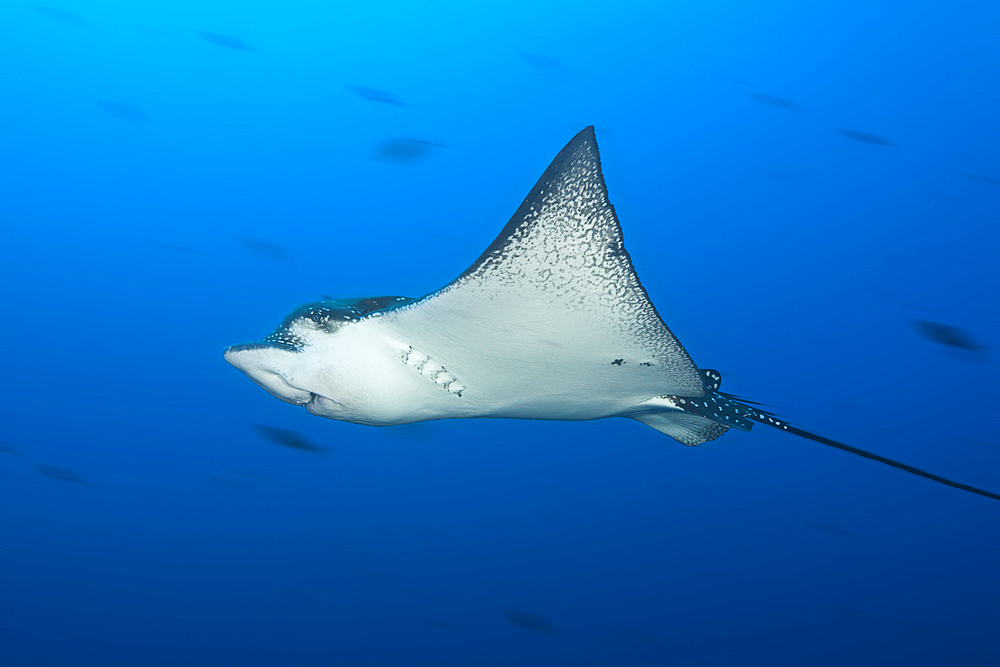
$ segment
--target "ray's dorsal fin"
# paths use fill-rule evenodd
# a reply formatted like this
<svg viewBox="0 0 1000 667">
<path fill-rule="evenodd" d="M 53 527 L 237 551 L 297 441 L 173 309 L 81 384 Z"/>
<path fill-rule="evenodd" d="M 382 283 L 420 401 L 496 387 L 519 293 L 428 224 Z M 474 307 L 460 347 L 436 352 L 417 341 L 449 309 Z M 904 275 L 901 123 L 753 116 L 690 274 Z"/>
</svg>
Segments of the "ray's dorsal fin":
<svg viewBox="0 0 1000 667">
<path fill-rule="evenodd" d="M 702 377 L 692 360 L 660 317 L 639 280 L 624 244 L 621 228 L 606 189 L 593 127 L 587 127 L 576 135 L 557 155 L 494 241 L 477 260 L 448 285 L 426 296 L 399 316 L 415 326 L 430 327 L 433 321 L 448 321 L 451 343 L 476 347 L 480 359 L 503 356 L 515 360 L 505 373 L 533 374 L 548 366 L 546 379 L 574 381 L 581 373 L 607 377 L 607 394 L 630 386 L 650 396 L 666 393 L 699 396 L 705 391 Z M 488 333 L 488 343 L 470 340 Z M 573 389 L 552 387 L 567 396 Z"/>
</svg>

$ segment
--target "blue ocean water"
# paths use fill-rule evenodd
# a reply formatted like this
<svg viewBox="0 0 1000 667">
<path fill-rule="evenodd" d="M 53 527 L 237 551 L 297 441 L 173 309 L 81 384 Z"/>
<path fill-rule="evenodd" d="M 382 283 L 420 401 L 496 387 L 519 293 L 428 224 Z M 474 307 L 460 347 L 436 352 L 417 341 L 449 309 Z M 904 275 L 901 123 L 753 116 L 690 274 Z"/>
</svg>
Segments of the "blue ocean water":
<svg viewBox="0 0 1000 667">
<path fill-rule="evenodd" d="M 761 426 L 689 449 L 638 422 L 444 421 L 378 429 L 316 418 L 267 394 L 222 359 L 225 346 L 264 337 L 294 306 L 328 296 L 423 295 L 454 279 L 487 247 L 559 149 L 584 126 L 595 124 L 606 178 L 638 275 L 667 323 L 700 366 L 723 370 L 726 390 L 756 400 L 805 429 L 1000 493 L 998 389 L 1000 154 L 1000 5 L 986 2 L 706 2 L 383 3 L 67 0 L 51 4 L 0 3 L 0 169 L 3 426 L 0 432 L 0 666 L 40 665 L 989 665 L 1000 664 L 1000 504 Z"/>
</svg>

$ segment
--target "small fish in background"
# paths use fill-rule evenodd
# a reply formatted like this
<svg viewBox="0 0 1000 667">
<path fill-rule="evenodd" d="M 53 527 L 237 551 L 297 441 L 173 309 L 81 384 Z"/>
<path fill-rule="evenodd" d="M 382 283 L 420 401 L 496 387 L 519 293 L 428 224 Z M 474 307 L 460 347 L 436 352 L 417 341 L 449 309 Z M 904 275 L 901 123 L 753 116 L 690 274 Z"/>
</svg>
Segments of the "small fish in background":
<svg viewBox="0 0 1000 667">
<path fill-rule="evenodd" d="M 967 172 L 960 172 L 963 177 L 971 182 L 982 185 L 986 185 L 994 187 L 1000 187 L 1000 177 L 996 177 L 973 173 Z"/>
<path fill-rule="evenodd" d="M 149 240 L 147 243 L 152 246 L 166 250 L 183 253 L 192 254 L 197 253 L 193 249 L 183 246 L 181 246 Z"/>
<path fill-rule="evenodd" d="M 148 118 L 143 110 L 133 104 L 100 98 L 95 99 L 99 109 L 109 116 L 121 120 L 132 122 L 148 122 Z"/>
<path fill-rule="evenodd" d="M 293 430 L 286 429 L 260 424 L 254 424 L 253 427 L 261 438 L 272 443 L 280 445 L 284 447 L 316 453 L 326 453 L 326 449 L 312 442 L 303 435 Z"/>
<path fill-rule="evenodd" d="M 236 239 L 239 242 L 258 259 L 278 263 L 291 264 L 295 263 L 288 252 L 281 246 L 275 243 L 258 238 L 242 236 L 237 236 Z"/>
<path fill-rule="evenodd" d="M 371 101 L 376 102 L 399 106 L 405 106 L 405 103 L 401 101 L 394 95 L 390 92 L 378 89 L 351 84 L 347 84 L 347 88 L 360 98 Z"/>
<path fill-rule="evenodd" d="M 521 628 L 554 634 L 560 633 L 546 618 L 540 615 L 531 613 L 513 610 L 505 608 L 501 608 L 500 610 L 507 621 L 513 625 Z"/>
<path fill-rule="evenodd" d="M 911 325 L 921 337 L 941 345 L 982 354 L 986 354 L 986 348 L 976 342 L 968 332 L 956 326 L 922 320 L 914 320 Z"/>
<path fill-rule="evenodd" d="M 851 538 L 855 536 L 845 529 L 839 526 L 811 520 L 804 519 L 801 524 L 814 531 Z"/>
<path fill-rule="evenodd" d="M 573 79 L 571 71 L 561 60 L 549 55 L 525 51 L 518 51 L 519 57 L 537 72 L 544 75 L 568 81 Z"/>
<path fill-rule="evenodd" d="M 411 165 L 425 158 L 434 147 L 441 147 L 441 144 L 406 138 L 394 138 L 383 143 L 374 151 L 373 160 L 405 166 Z"/>
<path fill-rule="evenodd" d="M 36 465 L 35 468 L 41 474 L 54 480 L 62 481 L 84 485 L 90 485 L 90 482 L 85 480 L 73 471 L 64 468 L 42 465 Z"/>
<path fill-rule="evenodd" d="M 254 52 L 254 49 L 238 38 L 213 32 L 205 31 L 195 31 L 203 40 L 209 43 L 220 47 L 249 52 Z"/>
<path fill-rule="evenodd" d="M 9 454 L 15 454 L 19 453 L 16 447 L 10 443 L 4 441 L 0 441 L 0 453 Z"/>
<path fill-rule="evenodd" d="M 749 98 L 763 105 L 775 108 L 796 111 L 803 111 L 795 102 L 790 99 L 751 92 L 746 93 Z"/>
<path fill-rule="evenodd" d="M 68 10 L 54 7 L 39 5 L 32 5 L 33 10 L 51 21 L 68 25 L 84 26 L 85 22 L 79 14 Z"/>
<path fill-rule="evenodd" d="M 892 147 L 896 147 L 898 145 L 879 135 L 863 132 L 842 128 L 833 128 L 839 133 L 848 138 L 867 143 Z"/>
</svg>

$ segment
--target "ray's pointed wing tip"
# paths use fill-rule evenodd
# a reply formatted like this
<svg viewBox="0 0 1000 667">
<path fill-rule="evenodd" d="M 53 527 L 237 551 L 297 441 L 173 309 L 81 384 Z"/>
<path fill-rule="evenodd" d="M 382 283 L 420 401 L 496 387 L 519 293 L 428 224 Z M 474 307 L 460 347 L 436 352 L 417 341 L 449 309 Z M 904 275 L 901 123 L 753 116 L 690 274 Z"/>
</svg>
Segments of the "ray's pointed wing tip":
<svg viewBox="0 0 1000 667">
<path fill-rule="evenodd" d="M 585 145 L 592 145 L 596 148 L 596 135 L 594 125 L 589 125 L 578 132 L 570 141 L 567 145 L 567 148 Z"/>
</svg>

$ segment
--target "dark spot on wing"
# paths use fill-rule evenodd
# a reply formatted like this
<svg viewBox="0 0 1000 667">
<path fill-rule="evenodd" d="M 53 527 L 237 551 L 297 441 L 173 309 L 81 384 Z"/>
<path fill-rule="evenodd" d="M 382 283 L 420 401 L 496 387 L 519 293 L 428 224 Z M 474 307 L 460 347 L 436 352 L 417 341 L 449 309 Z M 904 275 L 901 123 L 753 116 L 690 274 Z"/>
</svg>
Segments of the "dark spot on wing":
<svg viewBox="0 0 1000 667">
<path fill-rule="evenodd" d="M 85 480 L 73 471 L 64 468 L 42 465 L 36 465 L 35 468 L 41 474 L 55 480 L 69 482 L 84 485 L 91 484 Z"/>
<path fill-rule="evenodd" d="M 502 608 L 500 610 L 507 621 L 516 626 L 521 628 L 555 634 L 560 633 L 546 618 L 540 615 L 531 613 Z"/>
<path fill-rule="evenodd" d="M 892 147 L 898 146 L 889 140 L 879 135 L 863 132 L 842 128 L 833 128 L 838 132 L 844 136 L 851 139 L 868 143 Z"/>
<path fill-rule="evenodd" d="M 912 324 L 917 333 L 922 337 L 933 342 L 946 346 L 961 349 L 977 352 L 985 352 L 985 348 L 977 343 L 968 332 L 956 326 L 921 320 L 914 320 Z"/>
<path fill-rule="evenodd" d="M 974 183 L 996 187 L 1000 187 L 1000 177 L 989 176 L 967 172 L 961 172 L 961 175 L 968 180 Z"/>
<path fill-rule="evenodd" d="M 621 366 L 626 362 L 622 359 L 616 359 L 611 362 L 611 365 L 616 365 Z"/>
<path fill-rule="evenodd" d="M 815 531 L 845 537 L 854 537 L 854 535 L 845 529 L 839 526 L 811 520 L 802 520 L 803 525 Z"/>
<path fill-rule="evenodd" d="M 171 251 L 185 253 L 194 254 L 196 251 L 188 247 L 154 241 L 146 241 L 152 246 Z"/>
<path fill-rule="evenodd" d="M 371 101 L 400 106 L 406 105 L 390 92 L 378 89 L 350 84 L 346 87 L 360 98 Z"/>
<path fill-rule="evenodd" d="M 801 108 L 792 100 L 785 98 L 757 93 L 749 92 L 746 94 L 753 100 L 761 104 L 775 108 L 788 110 L 801 111 Z"/>
<path fill-rule="evenodd" d="M 253 427 L 261 438 L 275 444 L 290 448 L 317 453 L 326 453 L 326 449 L 312 442 L 305 436 L 295 431 L 261 424 L 254 424 Z"/>
<path fill-rule="evenodd" d="M 68 10 L 53 7 L 38 5 L 31 7 L 40 15 L 55 22 L 71 25 L 83 26 L 85 23 L 80 15 Z"/>
<path fill-rule="evenodd" d="M 98 98 L 96 101 L 99 109 L 109 116 L 121 120 L 133 122 L 147 122 L 148 118 L 142 109 L 130 103 Z"/>
<path fill-rule="evenodd" d="M 573 78 L 570 69 L 559 59 L 549 55 L 532 52 L 522 51 L 518 51 L 518 55 L 531 67 L 538 73 L 564 80 L 570 80 Z"/>
<path fill-rule="evenodd" d="M 250 52 L 255 50 L 238 38 L 213 32 L 205 31 L 197 31 L 197 34 L 206 41 L 214 45 L 221 47 Z"/>
<path fill-rule="evenodd" d="M 275 243 L 258 238 L 242 236 L 237 236 L 236 239 L 258 259 L 278 263 L 291 264 L 295 263 L 287 251 L 281 246 Z"/>
<path fill-rule="evenodd" d="M 418 617 L 413 620 L 423 625 L 445 629 L 453 631 L 464 632 L 464 628 L 453 624 L 447 623 L 424 617 Z"/>
<path fill-rule="evenodd" d="M 387 141 L 377 147 L 373 154 L 373 160 L 405 166 L 413 164 L 425 158 L 433 148 L 442 146 L 440 144 L 407 138 L 395 138 Z"/>
</svg>

